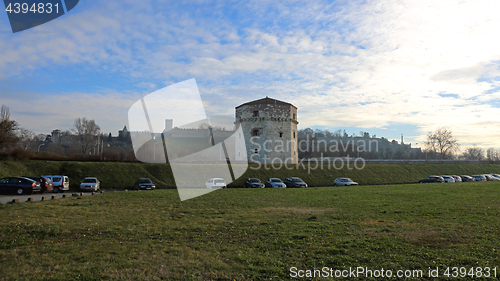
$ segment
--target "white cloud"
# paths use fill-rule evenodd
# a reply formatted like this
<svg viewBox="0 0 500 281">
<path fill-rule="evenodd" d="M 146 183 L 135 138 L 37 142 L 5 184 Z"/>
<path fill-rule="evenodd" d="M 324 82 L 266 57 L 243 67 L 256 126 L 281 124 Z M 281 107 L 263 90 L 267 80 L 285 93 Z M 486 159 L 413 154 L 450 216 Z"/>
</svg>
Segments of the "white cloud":
<svg viewBox="0 0 500 281">
<path fill-rule="evenodd" d="M 464 1 L 434 1 L 388 0 L 372 2 L 287 1 L 278 3 L 273 1 L 235 2 L 227 5 L 193 2 L 189 4 L 142 3 L 109 1 L 105 4 L 87 4 L 88 9 L 54 22 L 50 27 L 51 33 L 25 32 L 18 36 L 0 34 L 0 78 L 22 75 L 54 65 L 71 66 L 81 64 L 97 71 L 110 71 L 124 76 L 145 79 L 137 88 L 153 90 L 162 83 L 168 84 L 196 77 L 208 113 L 231 113 L 238 104 L 267 95 L 291 102 L 299 108 L 301 126 L 349 126 L 381 128 L 393 123 L 410 124 L 420 128 L 418 140 L 422 141 L 428 131 L 445 126 L 456 132 L 460 141 L 500 146 L 498 139 L 500 115 L 497 104 L 491 102 L 498 98 L 499 92 L 494 89 L 499 87 L 500 37 L 495 36 L 500 25 L 499 2 L 486 0 Z M 73 119 L 78 110 L 59 117 Z M 109 105 L 104 99 L 100 109 Z"/>
</svg>

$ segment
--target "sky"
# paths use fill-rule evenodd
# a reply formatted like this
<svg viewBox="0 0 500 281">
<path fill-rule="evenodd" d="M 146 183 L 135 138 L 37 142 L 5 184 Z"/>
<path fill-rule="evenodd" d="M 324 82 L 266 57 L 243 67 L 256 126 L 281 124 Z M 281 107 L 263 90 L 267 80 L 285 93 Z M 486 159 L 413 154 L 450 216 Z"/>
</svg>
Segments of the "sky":
<svg viewBox="0 0 500 281">
<path fill-rule="evenodd" d="M 463 148 L 474 144 L 484 148 L 500 148 L 500 16 L 500 2 L 495 0 L 453 1 L 449 0 L 431 1 L 420 0 L 340 1 L 135 1 L 125 0 L 81 1 L 72 11 L 50 22 L 18 33 L 12 33 L 6 12 L 0 13 L 0 103 L 9 106 L 12 118 L 24 128 L 40 133 L 50 133 L 53 129 L 69 130 L 78 116 L 94 119 L 104 132 L 116 135 L 127 123 L 127 110 L 142 97 L 170 85 L 195 78 L 208 115 L 234 115 L 234 108 L 240 104 L 267 96 L 292 103 L 298 108 L 299 129 L 307 128 L 336 130 L 345 129 L 350 134 L 364 131 L 398 141 L 403 133 L 406 142 L 420 147 L 425 141 L 427 133 L 441 127 L 449 128 Z"/>
</svg>

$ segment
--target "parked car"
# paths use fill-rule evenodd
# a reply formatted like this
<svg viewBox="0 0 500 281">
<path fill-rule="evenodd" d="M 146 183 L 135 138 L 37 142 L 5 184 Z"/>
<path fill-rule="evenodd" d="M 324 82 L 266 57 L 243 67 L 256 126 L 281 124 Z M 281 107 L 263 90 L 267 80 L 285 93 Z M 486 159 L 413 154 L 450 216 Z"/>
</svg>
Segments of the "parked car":
<svg viewBox="0 0 500 281">
<path fill-rule="evenodd" d="M 28 178 L 22 177 L 8 177 L 0 179 L 0 193 L 14 193 L 18 195 L 27 194 L 31 194 L 34 192 L 39 192 L 41 189 L 40 182 Z"/>
<path fill-rule="evenodd" d="M 53 191 L 53 184 L 50 178 L 44 177 L 38 176 L 40 177 L 32 176 L 22 176 L 39 182 L 41 187 L 40 193 L 42 194 L 46 191 Z"/>
<path fill-rule="evenodd" d="M 487 179 L 489 181 L 493 181 L 500 180 L 500 179 L 499 179 L 496 177 L 490 174 L 484 174 L 484 175 Z"/>
<path fill-rule="evenodd" d="M 500 174 L 491 174 L 491 175 L 500 179 Z"/>
<path fill-rule="evenodd" d="M 81 181 L 80 188 L 81 191 L 97 191 L 99 188 L 100 190 L 100 182 L 97 178 L 93 177 L 86 177 Z"/>
<path fill-rule="evenodd" d="M 245 181 L 244 186 L 244 188 L 263 188 L 266 186 L 259 180 L 261 179 L 255 178 L 249 178 Z"/>
<path fill-rule="evenodd" d="M 444 180 L 446 183 L 454 183 L 455 181 L 454 177 L 446 175 L 442 175 L 444 176 L 441 176 Z"/>
<path fill-rule="evenodd" d="M 471 175 L 471 178 L 472 176 L 475 180 L 476 181 L 487 181 L 486 177 L 483 175 Z"/>
<path fill-rule="evenodd" d="M 152 180 L 148 178 L 139 178 L 135 183 L 133 189 L 136 190 L 154 190 L 156 187 Z"/>
<path fill-rule="evenodd" d="M 220 188 L 226 188 L 226 183 L 224 179 L 222 178 L 210 178 L 205 184 L 205 188 L 211 189 L 215 188 L 219 189 Z"/>
<path fill-rule="evenodd" d="M 265 187 L 268 188 L 286 188 L 286 186 L 281 179 L 277 178 L 269 178 L 265 183 Z"/>
<path fill-rule="evenodd" d="M 336 178 L 334 181 L 334 186 L 355 186 L 360 185 L 356 182 L 352 181 L 352 179 L 348 178 L 340 177 L 342 178 Z"/>
<path fill-rule="evenodd" d="M 485 180 L 489 181 L 493 180 L 491 176 L 487 174 L 481 174 L 487 179 Z"/>
<path fill-rule="evenodd" d="M 462 178 L 461 177 L 456 175 L 452 175 L 452 176 L 455 180 L 455 182 L 462 182 Z"/>
<path fill-rule="evenodd" d="M 45 177 L 49 178 L 52 181 L 53 185 L 53 192 L 55 193 L 67 191 L 69 190 L 69 188 L 70 182 L 69 184 L 69 179 L 67 176 L 59 175 L 45 175 L 41 177 Z"/>
<path fill-rule="evenodd" d="M 443 177 L 439 176 L 427 176 L 429 177 L 419 180 L 419 183 L 444 183 L 445 181 Z"/>
<path fill-rule="evenodd" d="M 471 182 L 475 181 L 475 178 L 472 177 L 467 175 L 462 175 L 461 177 L 463 182 Z"/>
<path fill-rule="evenodd" d="M 286 186 L 288 188 L 305 188 L 309 186 L 301 179 L 297 177 L 287 177 L 283 182 Z"/>
</svg>

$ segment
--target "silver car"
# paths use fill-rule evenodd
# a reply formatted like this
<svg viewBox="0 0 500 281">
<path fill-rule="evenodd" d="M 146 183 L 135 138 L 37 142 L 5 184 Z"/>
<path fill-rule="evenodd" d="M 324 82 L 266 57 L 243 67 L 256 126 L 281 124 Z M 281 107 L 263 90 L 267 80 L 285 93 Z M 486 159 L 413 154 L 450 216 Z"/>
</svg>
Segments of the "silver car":
<svg viewBox="0 0 500 281">
<path fill-rule="evenodd" d="M 80 188 L 81 191 L 97 191 L 100 187 L 100 182 L 97 178 L 93 177 L 86 177 L 81 181 Z"/>
<path fill-rule="evenodd" d="M 446 183 L 454 183 L 455 181 L 454 177 L 452 176 L 446 175 L 442 175 L 444 176 L 440 176 L 445 180 Z"/>
<path fill-rule="evenodd" d="M 265 187 L 268 188 L 286 188 L 286 186 L 281 179 L 277 178 L 269 178 L 265 183 Z"/>
<path fill-rule="evenodd" d="M 355 186 L 360 185 L 356 182 L 352 181 L 352 179 L 348 178 L 336 178 L 334 181 L 334 186 Z"/>
</svg>

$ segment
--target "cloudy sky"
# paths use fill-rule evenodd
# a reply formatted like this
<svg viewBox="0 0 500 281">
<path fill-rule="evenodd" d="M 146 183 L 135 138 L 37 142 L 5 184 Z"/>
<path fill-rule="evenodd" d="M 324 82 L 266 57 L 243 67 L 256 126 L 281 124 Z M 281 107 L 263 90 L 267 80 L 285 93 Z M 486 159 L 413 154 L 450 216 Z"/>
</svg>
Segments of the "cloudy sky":
<svg viewBox="0 0 500 281">
<path fill-rule="evenodd" d="M 94 118 L 104 131 L 115 135 L 127 122 L 127 112 L 130 106 L 143 96 L 172 84 L 195 78 L 208 114 L 234 114 L 234 106 L 267 96 L 290 102 L 298 106 L 299 128 L 344 129 L 350 134 L 364 131 L 398 141 L 402 132 L 406 141 L 420 147 L 427 132 L 442 127 L 450 128 L 463 147 L 474 144 L 484 147 L 500 147 L 500 16 L 500 2 L 495 0 L 451 1 L 400 0 L 388 1 L 164 1 L 109 0 L 105 1 L 82 1 L 69 13 L 43 25 L 13 34 L 6 13 L 0 13 L 0 103 L 9 106 L 12 116 L 21 126 L 39 133 L 49 133 L 54 129 L 69 130 L 76 117 Z"/>
</svg>

